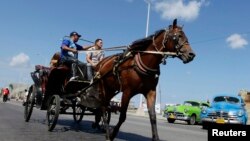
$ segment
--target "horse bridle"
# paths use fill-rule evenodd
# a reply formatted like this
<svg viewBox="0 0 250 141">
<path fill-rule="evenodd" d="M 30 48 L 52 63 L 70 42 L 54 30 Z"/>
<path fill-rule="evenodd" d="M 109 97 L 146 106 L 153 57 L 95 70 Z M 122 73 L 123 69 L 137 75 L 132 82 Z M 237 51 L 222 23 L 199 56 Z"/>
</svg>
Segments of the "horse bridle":
<svg viewBox="0 0 250 141">
<path fill-rule="evenodd" d="M 137 53 L 139 54 L 135 55 L 135 60 L 136 64 L 139 69 L 137 69 L 139 72 L 145 75 L 152 75 L 152 74 L 157 76 L 158 77 L 159 72 L 159 68 L 155 69 L 150 68 L 145 65 L 141 59 L 140 54 L 141 53 L 156 54 L 161 55 L 163 56 L 162 61 L 162 62 L 165 66 L 166 62 L 166 59 L 169 57 L 177 57 L 181 55 L 182 55 L 181 50 L 181 49 L 184 45 L 188 44 L 187 38 L 183 41 L 182 42 L 179 38 L 180 34 L 181 36 L 180 31 L 177 33 L 171 34 L 168 29 L 165 29 L 164 38 L 162 41 L 162 45 L 160 49 L 158 49 L 158 47 L 155 42 L 155 36 L 153 36 L 153 45 L 156 51 L 142 51 Z M 176 52 L 164 52 L 163 49 L 167 47 L 165 45 L 169 39 L 173 40 L 174 42 L 174 46 L 176 50 Z"/>
<path fill-rule="evenodd" d="M 167 28 L 165 29 L 164 38 L 162 42 L 162 47 L 159 49 L 158 49 L 156 44 L 155 43 L 155 36 L 153 36 L 153 43 L 154 47 L 157 52 L 162 52 L 163 49 L 166 48 L 165 44 L 167 43 L 168 39 L 172 38 L 172 39 L 174 42 L 174 46 L 176 50 L 176 55 L 172 54 L 174 55 L 164 55 L 164 59 L 166 59 L 168 57 L 176 57 L 182 55 L 181 50 L 180 52 L 181 48 L 185 45 L 188 45 L 189 44 L 186 38 L 182 43 L 181 40 L 179 38 L 180 34 L 181 36 L 180 31 L 177 33 L 175 32 L 173 35 L 169 35 L 170 33 L 168 29 Z"/>
</svg>

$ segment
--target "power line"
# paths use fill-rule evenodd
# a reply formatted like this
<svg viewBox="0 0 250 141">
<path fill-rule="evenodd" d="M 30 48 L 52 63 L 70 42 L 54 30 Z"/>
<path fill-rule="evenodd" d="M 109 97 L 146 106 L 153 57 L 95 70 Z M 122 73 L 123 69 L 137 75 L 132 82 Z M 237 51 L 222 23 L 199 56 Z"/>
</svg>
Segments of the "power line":
<svg viewBox="0 0 250 141">
<path fill-rule="evenodd" d="M 209 39 L 197 41 L 190 43 L 191 44 L 198 44 L 203 43 L 210 42 L 223 39 L 227 38 L 227 37 L 231 35 L 225 35 L 223 36 L 217 37 Z M 246 35 L 250 34 L 250 31 L 246 32 L 240 33 L 237 34 L 240 34 Z"/>
</svg>

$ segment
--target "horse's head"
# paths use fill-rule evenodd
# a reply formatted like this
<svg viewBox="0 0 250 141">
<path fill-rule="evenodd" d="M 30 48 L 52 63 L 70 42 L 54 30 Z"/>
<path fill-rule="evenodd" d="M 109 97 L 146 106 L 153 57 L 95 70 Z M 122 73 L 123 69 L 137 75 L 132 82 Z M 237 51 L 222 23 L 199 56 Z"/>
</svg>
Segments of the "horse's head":
<svg viewBox="0 0 250 141">
<path fill-rule="evenodd" d="M 177 24 L 177 20 L 176 18 L 173 22 L 173 25 L 170 25 L 168 30 L 167 28 L 164 34 L 163 45 L 163 51 L 167 51 L 171 52 L 176 53 L 176 56 L 182 60 L 184 64 L 185 63 L 188 63 L 194 59 L 195 55 L 195 54 L 192 49 L 184 32 L 182 29 L 182 27 L 179 27 Z"/>
</svg>

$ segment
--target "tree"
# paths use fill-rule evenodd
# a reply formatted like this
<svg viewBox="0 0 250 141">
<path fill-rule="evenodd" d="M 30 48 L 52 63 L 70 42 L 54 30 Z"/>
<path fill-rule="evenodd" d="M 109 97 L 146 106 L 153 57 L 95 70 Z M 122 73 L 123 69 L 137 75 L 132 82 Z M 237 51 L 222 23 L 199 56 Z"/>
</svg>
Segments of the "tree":
<svg viewBox="0 0 250 141">
<path fill-rule="evenodd" d="M 9 88 L 12 92 L 13 88 L 13 84 L 9 84 Z"/>
</svg>

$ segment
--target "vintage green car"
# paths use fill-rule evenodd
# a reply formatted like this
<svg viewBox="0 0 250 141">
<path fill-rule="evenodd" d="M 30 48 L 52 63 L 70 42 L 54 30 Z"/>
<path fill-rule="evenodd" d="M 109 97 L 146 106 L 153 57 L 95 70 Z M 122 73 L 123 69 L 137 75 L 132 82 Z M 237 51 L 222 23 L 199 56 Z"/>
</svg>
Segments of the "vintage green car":
<svg viewBox="0 0 250 141">
<path fill-rule="evenodd" d="M 184 103 L 180 105 L 170 106 L 166 107 L 165 112 L 164 110 L 164 115 L 167 119 L 169 123 L 174 123 L 176 119 L 177 120 L 187 121 L 189 123 L 187 124 L 193 125 L 197 123 L 200 123 L 200 115 L 203 108 L 208 107 L 209 107 L 209 103 L 205 102 L 191 101 L 185 101 Z"/>
</svg>

